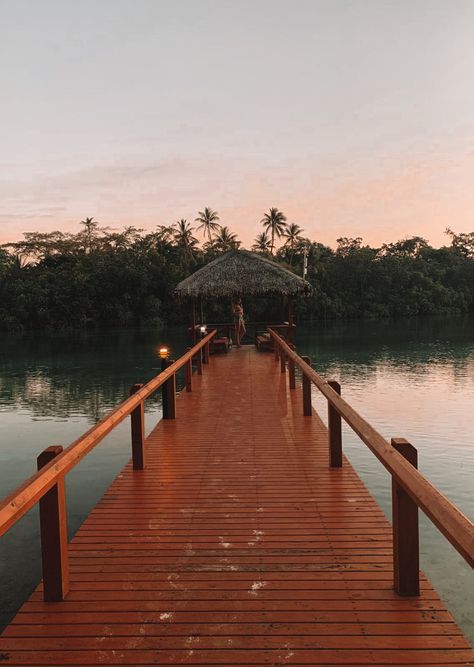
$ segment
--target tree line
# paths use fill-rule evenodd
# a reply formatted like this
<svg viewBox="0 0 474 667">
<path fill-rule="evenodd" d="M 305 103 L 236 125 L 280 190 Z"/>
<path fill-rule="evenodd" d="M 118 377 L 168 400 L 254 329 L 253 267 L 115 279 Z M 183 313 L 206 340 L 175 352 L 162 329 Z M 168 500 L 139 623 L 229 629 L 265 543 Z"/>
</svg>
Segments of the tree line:
<svg viewBox="0 0 474 667">
<path fill-rule="evenodd" d="M 193 224 L 182 218 L 172 225 L 160 225 L 150 232 L 131 226 L 118 231 L 101 225 L 93 218 L 84 219 L 77 234 L 55 231 L 48 233 L 30 232 L 23 234 L 23 240 L 0 246 L 0 329 L 14 331 L 57 328 L 141 326 L 150 324 L 186 322 L 187 308 L 173 300 L 172 290 L 180 280 L 226 251 L 242 247 L 238 236 L 221 222 L 217 211 L 207 207 L 198 214 Z M 306 277 L 313 286 L 312 296 L 298 299 L 295 312 L 301 321 L 346 318 L 378 318 L 435 314 L 468 314 L 474 312 L 474 233 L 456 233 L 450 229 L 446 229 L 447 245 L 435 249 L 422 237 L 416 236 L 373 247 L 363 243 L 363 238 L 338 238 L 335 249 L 304 236 L 304 229 L 289 221 L 279 208 L 270 208 L 260 221 L 263 229 L 257 234 L 251 249 L 302 275 L 306 257 L 307 270 Z M 263 318 L 275 316 L 275 299 L 249 300 L 249 310 Z M 212 317 L 227 316 L 228 304 L 212 304 Z M 195 235 L 201 232 L 201 244 Z"/>
</svg>

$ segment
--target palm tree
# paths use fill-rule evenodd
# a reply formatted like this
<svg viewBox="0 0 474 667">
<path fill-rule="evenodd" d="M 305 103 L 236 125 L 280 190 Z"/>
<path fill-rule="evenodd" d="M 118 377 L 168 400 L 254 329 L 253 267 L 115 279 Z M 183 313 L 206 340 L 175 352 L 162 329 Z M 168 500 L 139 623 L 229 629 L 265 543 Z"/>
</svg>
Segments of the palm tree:
<svg viewBox="0 0 474 667">
<path fill-rule="evenodd" d="M 290 249 L 290 264 L 292 265 L 295 250 L 302 238 L 301 234 L 304 230 L 294 223 L 290 223 L 283 232 L 283 236 L 287 238 L 286 239 L 284 246 Z"/>
<path fill-rule="evenodd" d="M 186 219 L 181 219 L 175 223 L 174 240 L 176 244 L 182 251 L 186 265 L 189 269 L 189 264 L 193 257 L 193 252 L 198 242 L 198 240 L 194 237 L 192 233 L 194 230 Z"/>
<path fill-rule="evenodd" d="M 267 231 L 271 231 L 271 253 L 273 256 L 274 248 L 275 235 L 279 238 L 283 233 L 286 227 L 286 217 L 283 212 L 279 211 L 276 207 L 269 208 L 269 213 L 264 214 L 264 216 L 261 222 Z"/>
<path fill-rule="evenodd" d="M 205 207 L 203 211 L 198 211 L 198 216 L 194 221 L 201 223 L 196 229 L 198 230 L 203 229 L 203 234 L 208 236 L 208 240 L 210 245 L 212 245 L 211 232 L 216 232 L 220 226 L 217 221 L 220 219 L 217 211 L 213 211 L 210 207 Z"/>
<path fill-rule="evenodd" d="M 215 247 L 220 250 L 224 252 L 229 250 L 238 249 L 241 244 L 241 242 L 237 239 L 237 235 L 229 230 L 227 226 L 222 226 L 219 231 L 214 237 L 213 242 Z"/>
<path fill-rule="evenodd" d="M 254 245 L 252 246 L 252 250 L 260 252 L 264 254 L 268 253 L 271 247 L 271 241 L 268 236 L 267 232 L 260 232 L 255 239 Z"/>
<path fill-rule="evenodd" d="M 155 237 L 159 243 L 167 244 L 174 238 L 175 232 L 173 225 L 168 226 L 164 225 L 158 225 L 155 233 Z"/>
<path fill-rule="evenodd" d="M 91 252 L 99 229 L 99 223 L 92 217 L 86 217 L 81 223 L 84 227 L 83 234 L 85 242 L 85 248 L 86 252 Z"/>
</svg>

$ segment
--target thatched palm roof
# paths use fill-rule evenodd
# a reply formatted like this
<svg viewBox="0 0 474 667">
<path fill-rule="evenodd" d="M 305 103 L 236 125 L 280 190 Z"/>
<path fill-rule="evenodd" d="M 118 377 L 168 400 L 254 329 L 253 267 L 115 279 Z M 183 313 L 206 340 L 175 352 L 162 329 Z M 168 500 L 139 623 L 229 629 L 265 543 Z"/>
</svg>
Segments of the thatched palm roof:
<svg viewBox="0 0 474 667">
<path fill-rule="evenodd" d="M 233 298 L 237 296 L 246 296 L 272 294 L 292 295 L 301 294 L 308 294 L 311 290 L 311 285 L 300 277 L 276 263 L 258 254 L 243 250 L 231 250 L 211 262 L 180 282 L 174 290 L 174 294 L 179 298 Z"/>
</svg>

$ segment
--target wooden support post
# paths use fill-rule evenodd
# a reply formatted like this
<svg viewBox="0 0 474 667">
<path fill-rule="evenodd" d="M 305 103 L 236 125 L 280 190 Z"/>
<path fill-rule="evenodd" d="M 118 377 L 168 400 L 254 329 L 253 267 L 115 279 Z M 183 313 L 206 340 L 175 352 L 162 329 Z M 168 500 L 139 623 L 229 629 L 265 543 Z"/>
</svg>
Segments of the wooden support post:
<svg viewBox="0 0 474 667">
<path fill-rule="evenodd" d="M 288 332 L 288 340 L 289 344 L 293 343 L 294 334 L 293 329 L 294 324 L 293 315 L 293 303 L 291 294 L 288 298 L 288 325 L 289 323 Z"/>
<path fill-rule="evenodd" d="M 142 401 L 131 413 L 131 430 L 132 452 L 132 461 L 134 470 L 142 470 L 145 466 L 144 441 L 144 402 Z M 142 388 L 144 384 L 135 384 L 130 387 L 130 395 L 134 394 Z"/>
<path fill-rule="evenodd" d="M 206 344 L 203 349 L 203 363 L 205 364 L 209 364 L 209 343 L 206 343 Z"/>
<path fill-rule="evenodd" d="M 45 602 L 63 601 L 67 594 L 69 589 L 69 584 L 67 520 L 66 507 L 64 478 L 62 478 L 40 499 L 39 506 L 43 583 L 43 598 Z M 63 446 L 51 446 L 41 452 L 37 459 L 37 468 L 39 471 L 63 451 Z"/>
<path fill-rule="evenodd" d="M 163 386 L 166 399 L 163 404 L 163 419 L 175 419 L 176 415 L 176 376 L 174 373 L 164 384 Z M 169 360 L 167 365 L 172 365 L 174 362 L 174 360 Z"/>
<path fill-rule="evenodd" d="M 203 371 L 203 369 L 202 348 L 201 347 L 196 354 L 197 358 L 197 371 L 198 375 L 202 375 Z"/>
<path fill-rule="evenodd" d="M 280 351 L 280 367 L 281 373 L 285 373 L 286 371 L 286 354 L 284 350 L 282 348 Z"/>
<path fill-rule="evenodd" d="M 295 365 L 294 361 L 290 358 L 289 357 L 288 362 L 289 387 L 291 391 L 292 390 L 296 388 Z M 289 344 L 290 348 L 294 351 L 295 351 L 295 345 L 293 344 Z"/>
<path fill-rule="evenodd" d="M 193 371 L 192 366 L 192 358 L 190 358 L 185 367 L 185 378 L 186 392 L 191 392 L 192 390 L 192 375 Z M 188 351 L 192 348 L 187 347 L 187 351 Z"/>
<path fill-rule="evenodd" d="M 196 306 L 195 299 L 192 300 L 191 318 L 192 338 L 192 342 L 194 346 L 196 342 Z"/>
<path fill-rule="evenodd" d="M 279 342 L 275 339 L 273 339 L 274 345 L 274 353 L 276 362 L 278 359 L 279 361 L 280 355 L 280 347 Z"/>
<path fill-rule="evenodd" d="M 393 534 L 393 557 L 394 587 L 399 596 L 416 596 L 420 595 L 419 584 L 419 539 L 418 516 L 418 506 L 400 485 L 392 477 L 392 512 Z M 391 445 L 417 469 L 417 449 L 403 438 L 392 438 Z"/>
<path fill-rule="evenodd" d="M 342 467 L 342 440 L 341 417 L 338 411 L 328 402 L 328 427 L 329 449 L 329 459 L 330 467 Z M 327 383 L 337 394 L 341 395 L 341 388 L 339 383 L 334 380 L 328 380 Z"/>
<path fill-rule="evenodd" d="M 311 388 L 311 381 L 305 376 L 307 375 L 302 374 L 303 405 L 303 416 L 312 416 Z M 311 365 L 310 358 L 306 356 L 302 356 L 302 360 L 306 362 L 310 367 Z"/>
<path fill-rule="evenodd" d="M 166 383 L 161 386 L 162 406 L 162 415 L 164 419 L 168 411 L 167 406 L 168 398 L 167 394 Z M 167 358 L 161 358 L 161 372 L 165 371 L 168 367 L 169 363 Z"/>
</svg>

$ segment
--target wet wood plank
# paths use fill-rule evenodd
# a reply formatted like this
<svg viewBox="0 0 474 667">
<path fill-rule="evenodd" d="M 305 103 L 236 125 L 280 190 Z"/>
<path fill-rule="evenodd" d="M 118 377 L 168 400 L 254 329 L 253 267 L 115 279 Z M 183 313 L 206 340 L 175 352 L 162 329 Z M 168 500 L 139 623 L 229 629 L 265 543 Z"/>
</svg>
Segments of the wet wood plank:
<svg viewBox="0 0 474 667">
<path fill-rule="evenodd" d="M 289 393 L 287 376 L 273 357 L 245 347 L 225 355 L 212 357 L 202 376 L 193 376 L 193 392 L 183 392 L 176 402 L 177 420 L 161 421 L 146 440 L 146 469 L 133 471 L 131 463 L 124 468 L 69 545 L 70 593 L 63 603 L 43 603 L 41 583 L 0 637 L 0 657 L 7 665 L 178 665 L 359 665 L 474 665 L 474 653 L 427 578 L 421 577 L 421 597 L 398 598 L 392 588 L 391 529 L 387 520 L 346 459 L 341 469 L 328 467 L 327 431 L 318 416 L 303 417 L 301 389 Z"/>
</svg>

